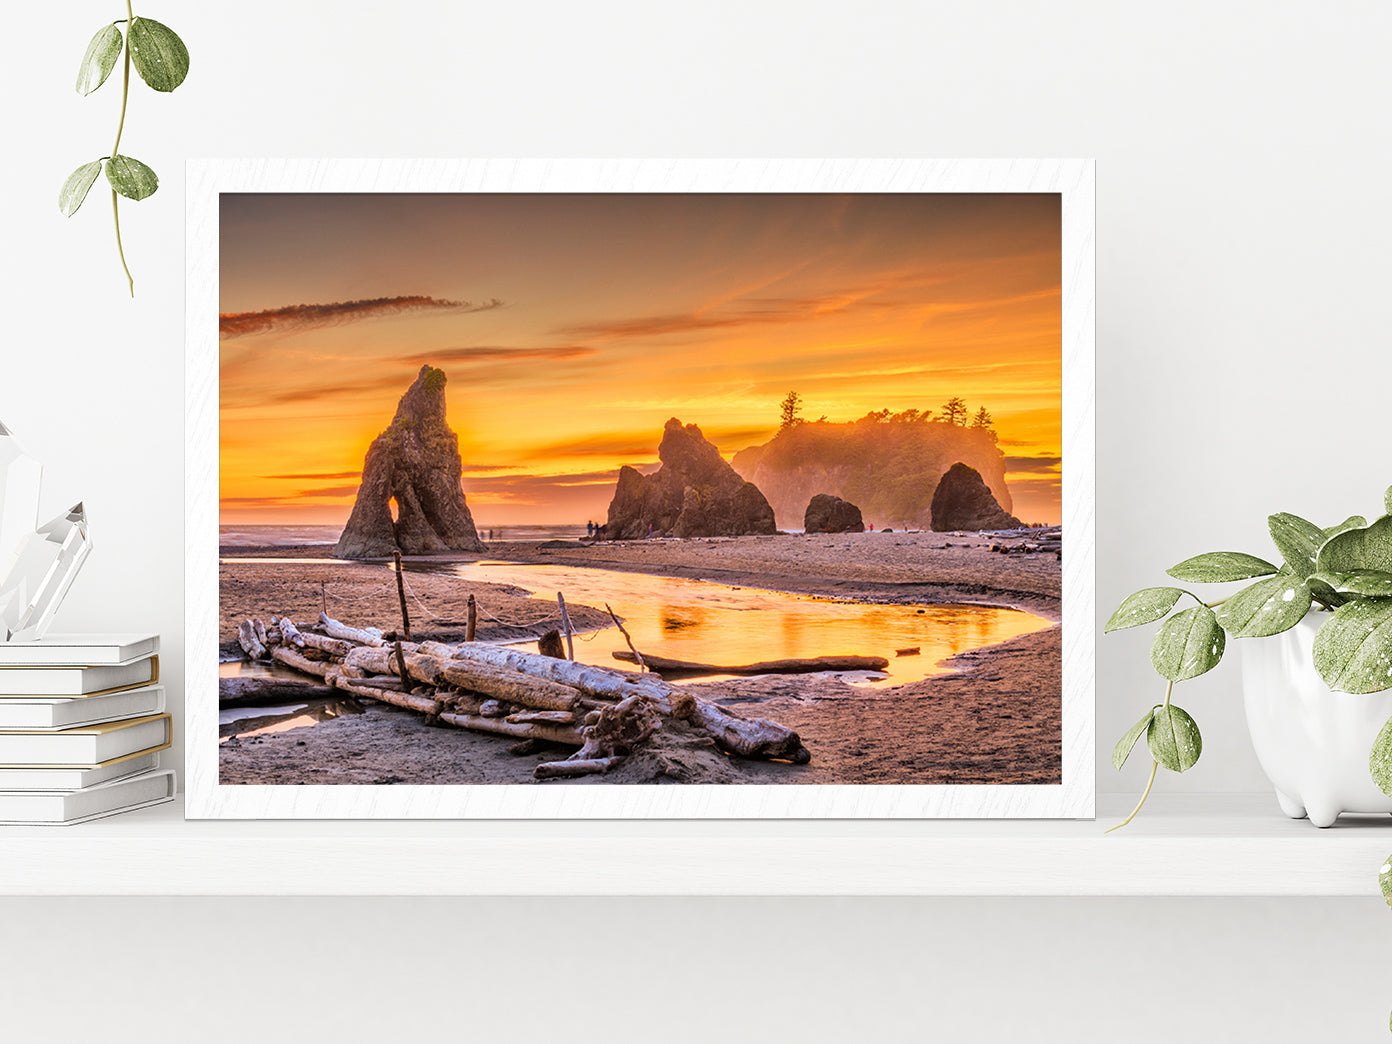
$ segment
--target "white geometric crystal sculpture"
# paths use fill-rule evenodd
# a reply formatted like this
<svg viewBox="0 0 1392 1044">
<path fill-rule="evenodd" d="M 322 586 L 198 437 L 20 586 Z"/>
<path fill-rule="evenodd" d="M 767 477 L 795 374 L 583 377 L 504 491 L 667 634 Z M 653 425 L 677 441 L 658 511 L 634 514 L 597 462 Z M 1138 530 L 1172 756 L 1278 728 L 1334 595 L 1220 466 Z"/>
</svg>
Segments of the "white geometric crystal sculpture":
<svg viewBox="0 0 1392 1044">
<path fill-rule="evenodd" d="M 0 422 L 0 570 L 6 570 L 21 541 L 33 532 L 37 523 L 42 467 L 39 462 L 25 454 L 9 430 Z"/>
<path fill-rule="evenodd" d="M 80 568 L 91 550 L 87 518 L 80 502 L 69 511 L 30 533 L 21 543 L 7 573 L 0 582 L 0 615 L 3 619 L 3 639 L 7 641 L 36 641 L 44 635 Z"/>
</svg>

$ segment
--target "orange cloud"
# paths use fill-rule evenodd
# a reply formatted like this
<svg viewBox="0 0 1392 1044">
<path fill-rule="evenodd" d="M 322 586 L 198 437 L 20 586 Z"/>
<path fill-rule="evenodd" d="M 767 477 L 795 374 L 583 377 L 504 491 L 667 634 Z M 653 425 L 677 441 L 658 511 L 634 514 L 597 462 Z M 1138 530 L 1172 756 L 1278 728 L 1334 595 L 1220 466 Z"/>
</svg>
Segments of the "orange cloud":
<svg viewBox="0 0 1392 1044">
<path fill-rule="evenodd" d="M 474 362 L 517 361 L 533 359 L 565 359 L 591 356 L 595 354 L 595 348 L 579 345 L 559 345 L 533 348 L 497 346 L 465 346 L 449 347 L 404 357 L 400 361 L 414 365 L 429 365 L 442 367 L 448 364 L 458 364 Z"/>
<path fill-rule="evenodd" d="M 348 471 L 327 473 L 323 472 L 276 474 L 263 476 L 268 479 L 281 480 L 323 480 L 357 478 L 361 476 L 361 471 Z"/>
</svg>

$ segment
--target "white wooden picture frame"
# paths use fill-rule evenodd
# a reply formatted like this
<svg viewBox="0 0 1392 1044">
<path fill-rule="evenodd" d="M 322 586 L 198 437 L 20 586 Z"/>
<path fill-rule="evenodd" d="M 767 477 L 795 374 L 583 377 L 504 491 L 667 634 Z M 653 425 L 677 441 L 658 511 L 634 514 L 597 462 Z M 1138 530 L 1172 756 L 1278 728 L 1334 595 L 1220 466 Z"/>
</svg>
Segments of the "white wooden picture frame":
<svg viewBox="0 0 1392 1044">
<path fill-rule="evenodd" d="M 1094 164 L 1085 160 L 206 160 L 188 164 L 187 287 L 186 809 L 189 818 L 476 818 L 480 819 L 725 818 L 1091 818 L 1094 814 L 1094 616 Z M 218 772 L 219 197 L 222 193 L 1052 193 L 1061 202 L 1063 541 L 1062 588 L 1062 778 L 1059 784 L 726 786 L 712 785 L 459 785 L 219 785 Z"/>
</svg>

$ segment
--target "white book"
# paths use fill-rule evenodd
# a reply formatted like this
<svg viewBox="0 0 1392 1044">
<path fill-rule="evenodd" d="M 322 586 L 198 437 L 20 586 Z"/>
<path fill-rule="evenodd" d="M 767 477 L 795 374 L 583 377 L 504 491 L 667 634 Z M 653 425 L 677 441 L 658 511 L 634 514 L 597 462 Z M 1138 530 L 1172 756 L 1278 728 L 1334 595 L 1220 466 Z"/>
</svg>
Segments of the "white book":
<svg viewBox="0 0 1392 1044">
<path fill-rule="evenodd" d="M 0 701 L 0 730 L 28 730 L 51 731 L 98 724 L 160 713 L 165 709 L 165 691 L 163 686 L 153 685 L 119 690 L 77 698 L 7 698 Z"/>
<path fill-rule="evenodd" d="M 86 767 L 45 766 L 23 767 L 0 766 L 0 791 L 23 790 L 65 791 L 83 789 L 146 772 L 159 767 L 160 757 L 158 751 L 148 751 L 125 757 L 112 759 L 99 765 Z"/>
<path fill-rule="evenodd" d="M 174 770 L 165 769 L 146 772 L 115 781 L 74 791 L 0 791 L 0 824 L 70 825 L 173 800 L 176 792 L 176 780 Z"/>
<path fill-rule="evenodd" d="M 171 716 L 167 713 L 139 718 L 50 732 L 0 731 L 0 766 L 53 766 L 90 767 L 118 757 L 160 749 L 169 745 L 171 738 Z"/>
<path fill-rule="evenodd" d="M 128 663 L 85 666 L 0 666 L 0 697 L 23 696 L 51 696 L 74 697 L 139 685 L 152 685 L 159 679 L 159 664 L 158 655 L 140 658 Z"/>
<path fill-rule="evenodd" d="M 159 651 L 159 635 L 145 633 L 114 633 L 110 634 L 49 634 L 38 640 L 26 642 L 0 642 L 0 667 L 13 666 L 89 666 L 127 663 L 153 655 Z"/>
</svg>

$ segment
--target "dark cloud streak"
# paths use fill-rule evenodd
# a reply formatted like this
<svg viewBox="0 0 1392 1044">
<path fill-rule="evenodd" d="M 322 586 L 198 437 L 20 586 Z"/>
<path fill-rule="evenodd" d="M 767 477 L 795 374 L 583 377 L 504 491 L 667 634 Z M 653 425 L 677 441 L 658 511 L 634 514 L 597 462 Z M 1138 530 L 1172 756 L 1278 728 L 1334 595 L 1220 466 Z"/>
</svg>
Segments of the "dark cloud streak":
<svg viewBox="0 0 1392 1044">
<path fill-rule="evenodd" d="M 483 311 L 503 307 L 500 300 L 492 299 L 478 304 L 419 295 L 412 295 L 319 304 L 301 304 L 256 312 L 224 313 L 219 316 L 220 335 L 227 338 L 286 329 L 304 329 L 341 324 L 415 311 L 451 311 L 463 313 Z"/>
<path fill-rule="evenodd" d="M 1062 458 L 1058 456 L 1044 455 L 1034 456 L 1005 456 L 1004 461 L 1008 473 L 1056 473 L 1062 462 Z"/>
</svg>

